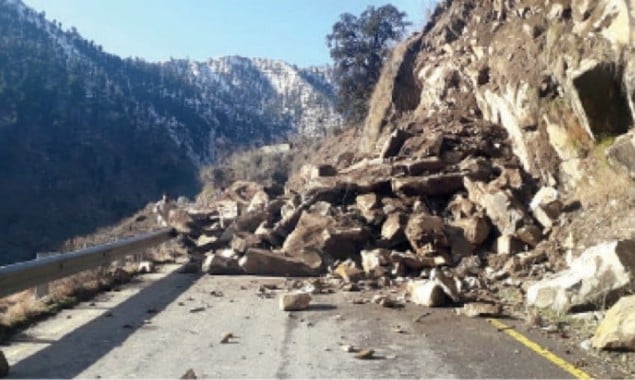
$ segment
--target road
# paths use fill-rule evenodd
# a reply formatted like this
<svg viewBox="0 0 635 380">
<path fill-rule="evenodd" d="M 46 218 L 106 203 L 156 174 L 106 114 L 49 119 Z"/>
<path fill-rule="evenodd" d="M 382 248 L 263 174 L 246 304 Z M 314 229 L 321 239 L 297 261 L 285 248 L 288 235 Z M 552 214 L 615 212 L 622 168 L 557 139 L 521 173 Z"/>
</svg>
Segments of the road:
<svg viewBox="0 0 635 380">
<path fill-rule="evenodd" d="M 119 290 L 102 294 L 90 303 L 82 303 L 25 331 L 2 349 L 12 366 L 10 376 L 17 378 L 179 378 L 191 367 L 198 377 L 245 378 L 404 378 L 572 378 L 569 374 L 492 326 L 485 319 L 472 319 L 456 316 L 451 309 L 428 309 L 413 304 L 399 309 L 385 308 L 375 304 L 353 304 L 351 300 L 364 296 L 359 293 L 342 292 L 316 295 L 309 310 L 289 313 L 279 310 L 277 297 L 265 298 L 258 290 L 262 284 L 284 284 L 284 279 L 239 276 L 229 277 L 177 273 L 174 266 L 163 266 L 160 273 L 145 275 Z M 373 360 L 361 360 L 342 350 L 341 345 L 375 349 Z M 225 344 L 219 342 L 227 331 L 236 336 Z"/>
</svg>

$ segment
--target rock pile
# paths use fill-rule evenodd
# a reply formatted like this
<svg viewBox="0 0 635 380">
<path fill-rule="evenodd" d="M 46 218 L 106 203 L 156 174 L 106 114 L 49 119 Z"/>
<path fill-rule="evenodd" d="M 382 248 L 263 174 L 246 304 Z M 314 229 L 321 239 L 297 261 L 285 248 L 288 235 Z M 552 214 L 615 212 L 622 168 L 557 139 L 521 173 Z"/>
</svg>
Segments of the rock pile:
<svg viewBox="0 0 635 380">
<path fill-rule="evenodd" d="M 412 302 L 433 306 L 480 299 L 490 284 L 502 280 L 522 268 L 528 268 L 541 258 L 536 255 L 513 256 L 537 246 L 557 218 L 561 208 L 553 205 L 558 202 L 556 189 L 543 188 L 532 198 L 534 185 L 512 153 L 504 130 L 492 124 L 466 119 L 456 120 L 439 118 L 398 130 L 379 144 L 375 156 L 362 157 L 350 165 L 339 168 L 328 165 L 308 165 L 301 170 L 293 188 L 268 187 L 249 182 L 236 182 L 208 207 L 189 210 L 172 223 L 183 233 L 180 241 L 208 274 L 248 274 L 290 276 L 313 276 L 325 274 L 341 279 L 342 285 L 349 289 L 358 282 L 369 281 L 382 285 L 405 282 L 407 278 L 417 279 L 408 287 Z"/>
</svg>

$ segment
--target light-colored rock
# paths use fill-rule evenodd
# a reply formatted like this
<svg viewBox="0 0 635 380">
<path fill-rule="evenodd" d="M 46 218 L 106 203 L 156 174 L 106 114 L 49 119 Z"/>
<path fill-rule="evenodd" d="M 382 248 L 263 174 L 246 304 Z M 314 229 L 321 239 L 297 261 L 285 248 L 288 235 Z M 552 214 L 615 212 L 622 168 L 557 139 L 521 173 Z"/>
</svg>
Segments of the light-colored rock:
<svg viewBox="0 0 635 380">
<path fill-rule="evenodd" d="M 358 195 L 356 198 L 356 204 L 358 208 L 364 213 L 368 212 L 378 207 L 380 203 L 379 204 L 379 199 L 377 195 L 373 193 L 367 193 L 369 194 Z"/>
<path fill-rule="evenodd" d="M 635 295 L 623 297 L 613 306 L 608 311 L 596 330 L 592 340 L 592 347 L 602 349 L 622 349 L 635 350 Z"/>
<path fill-rule="evenodd" d="M 256 234 L 244 233 L 236 233 L 233 238 L 231 242 L 230 246 L 233 251 L 243 255 L 249 248 L 257 247 L 262 241 L 260 237 Z"/>
<path fill-rule="evenodd" d="M 489 221 L 485 218 L 480 216 L 473 216 L 471 217 L 458 219 L 450 223 L 453 226 L 461 229 L 465 238 L 470 244 L 479 245 L 483 243 L 489 236 L 491 228 Z"/>
<path fill-rule="evenodd" d="M 523 244 L 517 239 L 514 236 L 505 234 L 497 238 L 496 243 L 496 250 L 498 254 L 505 255 L 512 255 L 524 251 Z"/>
<path fill-rule="evenodd" d="M 521 225 L 527 216 L 523 207 L 514 197 L 510 191 L 497 188 L 497 186 L 487 186 L 484 182 L 472 181 L 466 177 L 464 181 L 465 186 L 468 191 L 469 200 L 483 207 L 491 221 L 498 229 L 501 234 L 508 235 L 514 235 L 516 231 Z"/>
<path fill-rule="evenodd" d="M 559 216 L 563 206 L 561 201 L 559 199 L 559 194 L 557 190 L 551 187 L 542 187 L 534 196 L 530 204 L 530 208 L 534 216 L 538 222 L 545 227 L 552 227 L 555 221 Z"/>
<path fill-rule="evenodd" d="M 348 283 L 357 281 L 363 278 L 364 274 L 364 271 L 360 269 L 356 266 L 355 262 L 351 260 L 347 260 L 336 266 L 334 273 L 344 280 L 344 281 Z"/>
<path fill-rule="evenodd" d="M 211 254 L 206 256 L 202 264 L 201 268 L 203 273 L 228 275 L 235 274 L 240 274 L 244 273 L 238 262 L 235 258 L 231 257 L 226 257 L 219 254 Z"/>
<path fill-rule="evenodd" d="M 635 178 L 635 133 L 630 132 L 617 137 L 612 145 L 608 148 L 606 153 L 610 163 L 614 166 L 624 168 L 632 178 Z"/>
<path fill-rule="evenodd" d="M 155 269 L 154 264 L 152 261 L 144 260 L 139 263 L 137 271 L 140 273 L 153 273 Z"/>
<path fill-rule="evenodd" d="M 261 211 L 265 209 L 269 201 L 269 196 L 264 190 L 260 190 L 255 193 L 246 209 L 247 212 L 256 211 Z"/>
<path fill-rule="evenodd" d="M 247 250 L 244 256 L 239 260 L 239 264 L 246 274 L 270 275 L 275 276 L 309 276 L 319 274 L 322 262 L 319 256 L 304 255 L 301 257 L 293 257 L 285 256 L 282 252 L 276 253 L 268 250 L 251 248 Z"/>
<path fill-rule="evenodd" d="M 362 267 L 365 273 L 370 276 L 374 276 L 378 277 L 383 275 L 386 271 L 386 268 L 384 268 L 389 262 L 390 252 L 384 249 L 378 248 L 380 249 L 366 250 L 362 250 L 360 253 L 362 261 Z"/>
<path fill-rule="evenodd" d="M 403 243 L 406 239 L 404 232 L 404 227 L 407 223 L 407 219 L 406 215 L 400 212 L 395 212 L 388 215 L 386 219 L 382 225 L 381 232 L 382 242 L 388 247 L 392 247 L 399 244 Z"/>
<path fill-rule="evenodd" d="M 282 294 L 279 299 L 279 306 L 281 310 L 286 311 L 296 311 L 305 310 L 308 308 L 312 298 L 310 293 L 299 292 L 295 293 L 290 293 Z"/>
<path fill-rule="evenodd" d="M 410 301 L 416 304 L 428 307 L 436 307 L 448 305 L 449 300 L 441 286 L 437 282 L 428 280 L 410 281 L 407 286 L 407 291 L 410 297 Z"/>
<path fill-rule="evenodd" d="M 430 279 L 441 286 L 444 292 L 452 301 L 457 302 L 461 301 L 461 285 L 460 280 L 454 277 L 446 276 L 443 271 L 437 268 L 433 268 L 430 274 Z"/>
<path fill-rule="evenodd" d="M 461 308 L 456 309 L 457 314 L 465 316 L 472 318 L 482 316 L 498 316 L 501 314 L 502 308 L 500 304 L 493 304 L 481 302 L 474 302 L 466 304 Z"/>
<path fill-rule="evenodd" d="M 446 163 L 437 157 L 428 157 L 422 159 L 401 163 L 405 168 L 406 173 L 410 176 L 418 176 L 426 172 L 435 172 L 442 169 L 446 167 Z"/>
<path fill-rule="evenodd" d="M 527 291 L 526 301 L 527 305 L 542 308 L 549 308 L 559 311 L 567 311 L 576 306 L 595 305 L 602 305 L 608 296 L 616 292 L 622 292 L 633 288 L 635 268 L 635 240 L 629 239 L 627 240 L 606 242 L 589 248 L 571 262 L 570 268 L 557 274 L 553 277 L 542 280 L 530 286 Z"/>
<path fill-rule="evenodd" d="M 462 218 L 466 218 L 471 217 L 474 213 L 475 207 L 474 203 L 467 199 L 463 195 L 459 194 L 460 195 L 454 197 L 450 202 L 447 207 L 447 209 L 452 215 L 455 220 L 458 220 Z"/>
</svg>

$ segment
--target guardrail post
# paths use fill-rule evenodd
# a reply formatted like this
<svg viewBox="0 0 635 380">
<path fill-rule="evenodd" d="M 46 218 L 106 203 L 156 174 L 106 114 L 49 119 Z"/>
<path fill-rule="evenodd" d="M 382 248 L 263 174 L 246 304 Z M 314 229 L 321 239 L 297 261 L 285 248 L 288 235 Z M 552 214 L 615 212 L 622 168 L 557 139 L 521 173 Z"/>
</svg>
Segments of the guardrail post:
<svg viewBox="0 0 635 380">
<path fill-rule="evenodd" d="M 35 287 L 34 296 L 35 299 L 38 300 L 43 298 L 49 295 L 49 284 L 51 283 L 46 282 Z M 36 260 L 61 254 L 58 252 L 39 252 L 37 253 L 36 254 Z"/>
</svg>

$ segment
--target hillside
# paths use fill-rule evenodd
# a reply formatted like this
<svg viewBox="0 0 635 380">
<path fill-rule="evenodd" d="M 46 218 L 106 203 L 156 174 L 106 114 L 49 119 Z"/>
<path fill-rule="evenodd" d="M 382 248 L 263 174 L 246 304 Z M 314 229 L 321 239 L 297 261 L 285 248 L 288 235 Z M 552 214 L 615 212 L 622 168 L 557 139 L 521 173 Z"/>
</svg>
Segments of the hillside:
<svg viewBox="0 0 635 380">
<path fill-rule="evenodd" d="M 329 69 L 325 68 L 300 69 L 279 61 L 230 57 L 202 62 L 179 60 L 152 64 L 138 59 L 125 59 L 103 52 L 100 46 L 81 37 L 74 28 L 63 32 L 61 25 L 47 20 L 17 0 L 0 0 L 0 217 L 3 233 L 0 239 L 1 263 L 31 258 L 38 250 L 53 250 L 65 238 L 89 232 L 100 226 L 111 223 L 139 209 L 165 191 L 179 195 L 194 196 L 200 188 L 197 170 L 204 165 L 214 162 L 219 153 L 225 154 L 239 148 L 276 141 L 297 133 L 316 136 L 341 124 L 331 102 L 333 91 Z"/>
<path fill-rule="evenodd" d="M 239 180 L 214 199 L 207 198 L 174 224 L 184 235 L 182 242 L 195 262 L 210 274 L 235 273 L 288 276 L 321 275 L 309 288 L 380 293 L 365 301 L 392 308 L 410 302 L 430 307 L 453 306 L 465 316 L 503 316 L 527 320 L 528 327 L 556 333 L 567 350 L 615 349 L 635 350 L 632 326 L 635 285 L 635 188 L 633 184 L 635 169 L 633 42 L 635 38 L 632 1 L 449 1 L 440 3 L 427 26 L 395 48 L 374 91 L 364 126 L 327 139 L 311 158 L 312 162 L 294 174 L 283 189 Z M 631 354 L 610 362 L 621 354 L 594 352 L 593 361 L 624 377 L 633 373 Z M 232 224 L 213 223 L 230 204 L 238 211 Z"/>
</svg>

